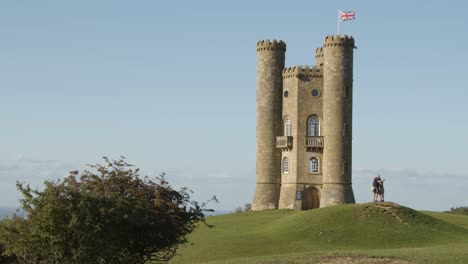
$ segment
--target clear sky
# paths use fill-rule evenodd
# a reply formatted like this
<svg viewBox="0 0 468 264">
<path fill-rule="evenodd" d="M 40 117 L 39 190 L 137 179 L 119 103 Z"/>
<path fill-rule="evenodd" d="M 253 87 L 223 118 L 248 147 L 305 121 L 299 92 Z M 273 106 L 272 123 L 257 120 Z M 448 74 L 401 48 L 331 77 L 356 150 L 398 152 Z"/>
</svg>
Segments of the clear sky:
<svg viewBox="0 0 468 264">
<path fill-rule="evenodd" d="M 1 0 L 0 9 L 0 206 L 16 206 L 19 195 L 15 188 L 15 180 L 21 180 L 38 187 L 43 180 L 64 177 L 70 169 L 84 169 L 85 164 L 100 162 L 103 155 L 116 158 L 122 155 L 149 175 L 156 175 L 164 171 L 174 185 L 191 187 L 197 200 L 203 201 L 215 194 L 221 202 L 213 208 L 230 210 L 252 200 L 255 184 L 256 71 L 256 42 L 261 39 L 281 39 L 287 42 L 286 66 L 313 65 L 315 52 L 327 34 L 336 34 L 338 10 L 356 10 L 357 20 L 342 23 L 341 32 L 355 36 L 356 44 L 354 67 L 353 185 L 357 202 L 371 201 L 369 187 L 375 174 L 380 172 L 386 180 L 387 199 L 418 209 L 445 210 L 453 206 L 468 206 L 468 147 L 467 98 L 468 51 L 467 18 L 468 2 L 464 1 L 239 1 L 122 1 L 118 0 L 42 1 Z"/>
</svg>

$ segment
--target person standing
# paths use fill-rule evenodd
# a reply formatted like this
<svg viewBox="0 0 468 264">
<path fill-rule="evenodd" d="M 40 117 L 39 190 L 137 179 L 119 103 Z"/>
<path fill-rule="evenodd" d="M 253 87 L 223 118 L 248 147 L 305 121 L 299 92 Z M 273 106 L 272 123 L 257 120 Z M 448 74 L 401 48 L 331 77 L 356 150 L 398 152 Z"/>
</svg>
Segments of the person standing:
<svg viewBox="0 0 468 264">
<path fill-rule="evenodd" d="M 373 196 L 373 202 L 377 202 L 378 195 L 378 191 L 379 185 L 380 175 L 378 175 L 378 176 L 374 178 L 372 186 Z"/>
<path fill-rule="evenodd" d="M 384 202 L 384 187 L 383 182 L 384 184 L 385 179 L 381 179 L 379 174 L 378 187 L 378 192 L 377 190 L 378 197 L 380 196 L 379 202 Z"/>
</svg>

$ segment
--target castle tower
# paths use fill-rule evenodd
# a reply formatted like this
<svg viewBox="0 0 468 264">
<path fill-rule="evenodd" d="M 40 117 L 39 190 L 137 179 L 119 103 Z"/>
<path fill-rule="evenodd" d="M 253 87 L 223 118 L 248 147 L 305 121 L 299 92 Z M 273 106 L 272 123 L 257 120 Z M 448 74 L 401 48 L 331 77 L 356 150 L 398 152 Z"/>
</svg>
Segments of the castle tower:
<svg viewBox="0 0 468 264">
<path fill-rule="evenodd" d="M 252 208 L 254 210 L 273 209 L 278 208 L 278 203 L 281 180 L 280 163 L 280 157 L 281 153 L 276 149 L 276 136 L 281 134 L 282 108 L 282 73 L 285 63 L 286 44 L 282 41 L 275 41 L 264 40 L 257 43 L 257 117 L 256 140 L 257 144 L 256 149 L 256 188 Z"/>
<path fill-rule="evenodd" d="M 281 208 L 304 210 L 355 202 L 352 186 L 352 110 L 353 88 L 353 58 L 354 40 L 351 36 L 326 36 L 323 46 L 317 49 L 315 53 L 316 66 L 297 66 L 284 68 L 286 45 L 281 41 L 258 41 L 257 46 L 258 63 L 257 68 L 257 183 L 253 206 L 254 210 Z"/>
<path fill-rule="evenodd" d="M 336 35 L 338 36 L 327 36 L 324 41 L 323 48 L 323 84 L 324 88 L 323 97 L 323 134 L 325 141 L 323 157 L 323 184 L 321 192 L 321 200 L 320 207 L 324 207 L 337 204 L 351 203 L 355 202 L 354 196 L 351 184 L 352 144 L 352 113 L 353 69 L 353 58 L 354 40 L 352 37 Z"/>
</svg>

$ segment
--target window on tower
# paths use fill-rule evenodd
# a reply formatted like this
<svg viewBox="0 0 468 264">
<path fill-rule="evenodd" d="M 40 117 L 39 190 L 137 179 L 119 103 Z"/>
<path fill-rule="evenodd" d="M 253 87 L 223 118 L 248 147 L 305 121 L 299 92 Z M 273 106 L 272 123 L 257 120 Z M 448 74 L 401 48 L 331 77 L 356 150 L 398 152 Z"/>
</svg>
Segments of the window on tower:
<svg viewBox="0 0 468 264">
<path fill-rule="evenodd" d="M 312 157 L 309 159 L 308 166 L 308 172 L 311 173 L 318 173 L 319 171 L 319 162 L 317 157 Z"/>
<path fill-rule="evenodd" d="M 342 174 L 344 174 L 348 172 L 348 163 L 345 161 L 343 161 L 342 168 Z"/>
<path fill-rule="evenodd" d="M 282 173 L 284 174 L 288 174 L 289 172 L 289 161 L 287 157 L 284 157 L 282 163 Z"/>
<path fill-rule="evenodd" d="M 344 98 L 349 98 L 350 94 L 350 90 L 349 86 L 344 86 L 343 89 L 343 94 Z"/>
<path fill-rule="evenodd" d="M 289 136 L 293 135 L 291 133 L 291 121 L 290 117 L 286 117 L 284 120 L 284 136 Z"/>
<path fill-rule="evenodd" d="M 320 95 L 320 91 L 317 89 L 312 89 L 311 94 L 313 97 L 318 97 Z"/>
<path fill-rule="evenodd" d="M 308 119 L 308 125 L 307 136 L 320 136 L 320 124 L 319 120 L 317 116 L 310 116 Z"/>
</svg>

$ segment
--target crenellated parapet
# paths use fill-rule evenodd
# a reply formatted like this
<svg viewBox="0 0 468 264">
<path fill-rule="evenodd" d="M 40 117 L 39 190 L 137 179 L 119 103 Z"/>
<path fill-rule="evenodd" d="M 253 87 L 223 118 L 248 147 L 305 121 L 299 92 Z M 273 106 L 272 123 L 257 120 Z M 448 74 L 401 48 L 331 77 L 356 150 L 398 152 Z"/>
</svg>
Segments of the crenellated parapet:
<svg viewBox="0 0 468 264">
<path fill-rule="evenodd" d="M 351 36 L 345 35 L 343 36 L 339 35 L 333 36 L 335 35 L 330 35 L 326 37 L 324 41 L 323 47 L 342 46 L 346 46 L 354 48 L 355 46 L 354 38 Z"/>
<path fill-rule="evenodd" d="M 294 78 L 302 78 L 306 77 L 311 78 L 323 78 L 322 71 L 319 67 L 315 66 L 295 66 L 293 67 L 289 67 L 284 69 L 283 72 L 283 79 Z"/>
<path fill-rule="evenodd" d="M 321 47 L 316 49 L 316 54 L 315 58 L 316 62 L 316 65 L 321 69 L 324 63 L 324 54 L 323 47 Z"/>
<path fill-rule="evenodd" d="M 271 41 L 267 39 L 268 40 L 261 40 L 257 42 L 257 52 L 260 51 L 269 51 L 273 50 L 286 51 L 286 44 L 284 41 L 280 40 L 276 40 Z"/>
<path fill-rule="evenodd" d="M 319 58 L 323 58 L 324 54 L 323 56 L 323 48 L 321 47 L 316 49 L 316 54 L 315 56 L 316 60 L 321 59 Z"/>
</svg>

